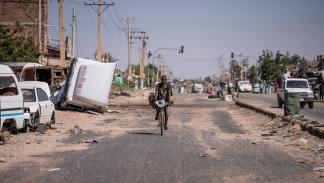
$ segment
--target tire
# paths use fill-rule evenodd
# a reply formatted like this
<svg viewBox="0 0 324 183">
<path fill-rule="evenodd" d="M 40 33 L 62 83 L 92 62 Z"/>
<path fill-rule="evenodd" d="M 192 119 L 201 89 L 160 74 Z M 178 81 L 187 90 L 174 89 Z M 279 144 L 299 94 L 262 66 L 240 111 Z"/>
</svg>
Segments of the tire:
<svg viewBox="0 0 324 183">
<path fill-rule="evenodd" d="M 314 102 L 309 102 L 311 103 L 308 103 L 309 108 L 312 109 L 314 108 Z"/>
<path fill-rule="evenodd" d="M 283 103 L 280 98 L 281 97 L 277 96 L 278 100 L 277 98 L 278 102 L 278 107 L 281 108 L 282 108 Z"/>
<path fill-rule="evenodd" d="M 33 115 L 31 122 L 31 126 L 34 131 L 36 129 L 38 124 L 40 123 L 39 113 L 37 111 L 36 114 Z"/>
<path fill-rule="evenodd" d="M 159 114 L 159 118 L 160 128 L 160 132 L 161 136 L 163 136 L 164 124 L 164 119 L 165 121 L 164 116 L 164 112 L 161 111 L 164 109 L 162 109 Z"/>
<path fill-rule="evenodd" d="M 304 109 L 305 105 L 305 103 L 300 103 L 300 108 L 303 109 Z"/>
<path fill-rule="evenodd" d="M 10 139 L 10 133 L 7 131 L 2 131 L 4 132 L 0 132 L 0 141 L 3 141 L 3 143 L 7 143 Z"/>
<path fill-rule="evenodd" d="M 52 113 L 52 114 L 50 123 L 53 124 L 55 124 L 55 112 Z"/>
</svg>

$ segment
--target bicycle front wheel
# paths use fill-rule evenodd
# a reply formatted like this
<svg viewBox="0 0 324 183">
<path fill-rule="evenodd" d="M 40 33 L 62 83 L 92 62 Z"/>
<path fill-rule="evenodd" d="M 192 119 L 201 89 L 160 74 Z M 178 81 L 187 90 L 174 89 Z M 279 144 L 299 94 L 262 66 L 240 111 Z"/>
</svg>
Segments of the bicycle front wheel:
<svg viewBox="0 0 324 183">
<path fill-rule="evenodd" d="M 159 119 L 160 127 L 160 131 L 162 137 L 163 135 L 164 127 L 165 123 L 165 119 L 164 112 L 162 111 L 160 111 Z"/>
</svg>

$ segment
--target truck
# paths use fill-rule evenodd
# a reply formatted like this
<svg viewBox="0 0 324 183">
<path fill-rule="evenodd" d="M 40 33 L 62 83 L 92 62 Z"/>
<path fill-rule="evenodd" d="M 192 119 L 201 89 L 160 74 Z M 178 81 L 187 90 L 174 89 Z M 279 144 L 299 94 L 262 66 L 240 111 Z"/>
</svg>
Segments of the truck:
<svg viewBox="0 0 324 183">
<path fill-rule="evenodd" d="M 63 109 L 82 110 L 80 111 L 89 110 L 94 110 L 100 112 L 108 111 L 107 110 L 108 101 L 115 70 L 118 64 L 114 63 L 105 63 L 89 59 L 79 58 L 74 58 L 71 63 L 68 69 L 67 75 L 65 80 L 51 88 L 51 93 L 52 97 L 51 98 L 57 109 Z"/>
<path fill-rule="evenodd" d="M 289 93 L 299 93 L 300 101 L 300 107 L 304 109 L 306 102 L 311 110 L 314 106 L 314 94 L 310 87 L 307 79 L 297 78 L 288 78 L 281 81 L 280 87 L 277 91 L 277 95 L 278 107 L 281 108 L 284 103 L 284 93 L 288 92 Z"/>
</svg>

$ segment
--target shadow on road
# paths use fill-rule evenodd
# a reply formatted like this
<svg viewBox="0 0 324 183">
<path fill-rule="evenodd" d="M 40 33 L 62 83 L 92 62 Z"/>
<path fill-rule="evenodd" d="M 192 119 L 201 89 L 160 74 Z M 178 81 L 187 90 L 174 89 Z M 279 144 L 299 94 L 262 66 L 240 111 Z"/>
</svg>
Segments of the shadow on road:
<svg viewBox="0 0 324 183">
<path fill-rule="evenodd" d="M 127 132 L 127 134 L 138 135 L 156 135 L 160 136 L 160 133 L 146 132 Z"/>
</svg>

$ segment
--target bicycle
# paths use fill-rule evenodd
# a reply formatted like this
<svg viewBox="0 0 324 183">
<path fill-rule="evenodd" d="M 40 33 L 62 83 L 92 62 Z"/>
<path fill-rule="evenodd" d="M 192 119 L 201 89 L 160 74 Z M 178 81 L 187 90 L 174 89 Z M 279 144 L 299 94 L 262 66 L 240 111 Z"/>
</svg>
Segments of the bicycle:
<svg viewBox="0 0 324 183">
<path fill-rule="evenodd" d="M 155 103 L 156 105 L 159 109 L 159 115 L 158 117 L 160 129 L 161 136 L 163 136 L 164 127 L 165 125 L 165 108 L 168 104 L 164 101 L 166 100 L 157 100 Z"/>
</svg>

